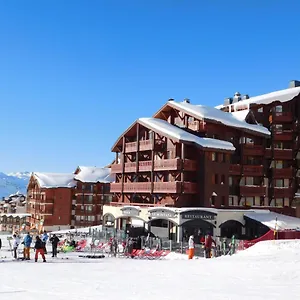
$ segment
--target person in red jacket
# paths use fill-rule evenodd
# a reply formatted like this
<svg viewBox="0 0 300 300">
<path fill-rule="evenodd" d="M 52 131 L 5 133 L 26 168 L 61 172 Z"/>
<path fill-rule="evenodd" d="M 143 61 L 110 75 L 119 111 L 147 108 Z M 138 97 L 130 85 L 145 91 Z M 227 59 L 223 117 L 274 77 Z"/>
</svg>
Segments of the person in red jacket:
<svg viewBox="0 0 300 300">
<path fill-rule="evenodd" d="M 205 252 L 205 257 L 207 258 L 211 258 L 211 253 L 212 245 L 213 243 L 215 247 L 216 245 L 216 244 L 214 240 L 212 239 L 211 235 L 207 235 L 205 239 L 205 247 L 204 245 Z"/>
</svg>

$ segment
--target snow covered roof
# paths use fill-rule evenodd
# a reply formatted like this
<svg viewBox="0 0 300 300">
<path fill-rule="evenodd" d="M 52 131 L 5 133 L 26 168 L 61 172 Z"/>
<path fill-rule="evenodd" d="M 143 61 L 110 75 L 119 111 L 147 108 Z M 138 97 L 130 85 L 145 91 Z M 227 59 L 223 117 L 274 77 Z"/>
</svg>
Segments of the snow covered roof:
<svg viewBox="0 0 300 300">
<path fill-rule="evenodd" d="M 194 143 L 204 148 L 223 149 L 221 150 L 235 151 L 235 147 L 229 142 L 216 139 L 208 138 L 202 138 L 187 132 L 184 130 L 167 122 L 167 121 L 155 118 L 141 118 L 137 120 L 140 124 L 152 130 L 170 138 L 173 139 L 184 142 L 189 142 Z"/>
<path fill-rule="evenodd" d="M 182 102 L 168 101 L 168 105 L 177 109 L 185 111 L 192 116 L 206 120 L 208 120 L 228 126 L 261 134 L 266 135 L 270 135 L 270 131 L 266 128 L 260 125 L 255 125 L 246 123 L 246 122 L 235 117 L 231 114 L 220 110 L 216 108 L 207 106 L 199 105 L 194 105 L 190 103 L 186 102 Z"/>
<path fill-rule="evenodd" d="M 237 112 L 231 112 L 232 116 L 235 118 L 240 121 L 245 121 L 247 117 L 250 112 L 248 109 L 244 109 L 246 110 L 235 111 Z"/>
<path fill-rule="evenodd" d="M 263 224 L 271 229 L 275 230 L 300 230 L 300 218 L 297 218 L 284 215 L 268 211 L 262 211 L 260 212 L 253 212 L 245 213 L 244 216 L 259 222 Z"/>
<path fill-rule="evenodd" d="M 111 168 L 93 167 L 79 166 L 78 168 L 80 169 L 79 173 L 74 176 L 74 179 L 82 182 L 97 183 L 95 182 L 108 183 L 113 182 L 114 180 L 113 176 L 111 174 Z"/>
<path fill-rule="evenodd" d="M 34 177 L 38 182 L 39 186 L 42 188 L 50 188 L 65 187 L 70 188 L 76 186 L 76 182 L 74 180 L 74 174 L 70 173 L 43 173 L 35 172 L 32 174 Z"/>
<path fill-rule="evenodd" d="M 237 102 L 233 104 L 230 105 L 232 105 L 237 109 L 241 106 L 253 104 L 262 104 L 266 105 L 276 101 L 282 102 L 286 102 L 291 100 L 300 94 L 300 87 L 293 87 L 295 88 L 290 88 L 273 92 L 253 97 L 243 100 Z M 224 105 L 218 105 L 220 106 L 216 106 L 216 108 L 220 109 L 224 107 Z"/>
</svg>

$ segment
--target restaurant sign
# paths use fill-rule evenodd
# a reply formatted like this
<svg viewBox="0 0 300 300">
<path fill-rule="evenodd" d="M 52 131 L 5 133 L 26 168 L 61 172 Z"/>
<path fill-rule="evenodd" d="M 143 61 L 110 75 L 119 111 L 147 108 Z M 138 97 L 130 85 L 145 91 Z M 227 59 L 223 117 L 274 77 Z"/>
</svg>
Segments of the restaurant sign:
<svg viewBox="0 0 300 300">
<path fill-rule="evenodd" d="M 185 211 L 181 213 L 182 219 L 197 220 L 195 219 L 208 220 L 215 220 L 215 218 L 217 214 L 212 212 L 199 210 L 194 210 L 190 211 Z"/>
</svg>

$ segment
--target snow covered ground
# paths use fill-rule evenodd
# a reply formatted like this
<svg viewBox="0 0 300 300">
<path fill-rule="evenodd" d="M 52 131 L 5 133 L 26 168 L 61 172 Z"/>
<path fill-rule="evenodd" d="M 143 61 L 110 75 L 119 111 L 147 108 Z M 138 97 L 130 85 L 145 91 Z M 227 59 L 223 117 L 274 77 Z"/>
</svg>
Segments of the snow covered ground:
<svg viewBox="0 0 300 300">
<path fill-rule="evenodd" d="M 147 300 L 212 299 L 265 299 L 299 299 L 300 289 L 300 241 L 265 241 L 231 257 L 229 256 L 206 260 L 202 258 L 188 261 L 186 255 L 171 254 L 164 260 L 145 260 L 118 258 L 108 258 L 93 260 L 78 258 L 78 254 L 59 254 L 60 258 L 67 255 L 70 259 L 52 259 L 48 257 L 48 263 L 20 262 L 14 261 L 10 258 L 6 258 L 0 264 L 0 299 L 44 300 L 53 299 L 60 300 L 64 299 L 81 300 L 95 299 L 126 300 L 140 299 Z M 8 255 L 7 248 L 2 251 L 2 255 Z"/>
</svg>

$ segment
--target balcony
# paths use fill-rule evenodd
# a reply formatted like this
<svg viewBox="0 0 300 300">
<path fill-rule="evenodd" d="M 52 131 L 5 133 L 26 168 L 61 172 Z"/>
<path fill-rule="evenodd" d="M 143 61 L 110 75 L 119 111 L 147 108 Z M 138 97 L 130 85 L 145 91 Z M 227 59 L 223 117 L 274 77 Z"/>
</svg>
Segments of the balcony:
<svg viewBox="0 0 300 300">
<path fill-rule="evenodd" d="M 192 130 L 193 131 L 199 131 L 197 132 L 201 131 L 201 132 L 205 131 L 205 124 L 204 122 L 196 121 L 189 121 L 188 124 L 188 129 Z"/>
<path fill-rule="evenodd" d="M 273 140 L 276 141 L 292 141 L 293 139 L 293 131 L 291 130 L 284 130 L 282 131 L 274 131 L 273 134 Z"/>
<path fill-rule="evenodd" d="M 181 170 L 183 166 L 185 171 L 193 171 L 197 170 L 197 162 L 192 160 L 186 159 L 185 160 L 179 159 L 164 159 L 162 160 L 155 160 L 154 163 L 154 171 L 160 171 L 177 170 Z M 139 172 L 150 172 L 152 168 L 152 161 L 140 161 L 139 164 Z M 125 163 L 124 169 L 125 173 L 136 172 L 136 162 L 127 162 L 129 163 Z M 122 165 L 120 164 L 114 164 L 116 165 L 112 165 L 112 173 L 122 173 Z"/>
<path fill-rule="evenodd" d="M 244 165 L 243 168 L 243 175 L 246 176 L 263 176 L 264 172 L 263 171 L 263 167 L 262 165 L 258 166 L 254 165 Z"/>
<path fill-rule="evenodd" d="M 197 191 L 198 187 L 196 183 L 187 182 L 181 183 L 183 182 L 154 182 L 153 185 L 153 193 L 173 193 L 177 194 L 182 193 L 189 193 L 193 194 L 198 192 Z M 151 182 L 134 182 L 132 183 L 124 183 L 124 188 L 123 192 L 126 193 L 151 193 L 151 186 L 152 186 Z M 120 183 L 112 183 L 111 186 L 111 191 L 117 193 L 121 193 L 122 184 Z"/>
<path fill-rule="evenodd" d="M 153 146 L 152 147 L 153 141 L 154 140 L 150 139 L 148 140 L 143 140 L 139 141 L 139 151 L 145 151 L 152 150 Z M 138 143 L 136 142 L 130 142 L 125 144 L 125 153 L 135 152 L 137 151 Z M 165 143 L 159 140 L 155 140 L 155 146 L 154 144 L 155 149 L 162 149 L 165 144 Z"/>
<path fill-rule="evenodd" d="M 277 169 L 273 168 L 272 171 L 273 178 L 277 178 L 281 179 L 286 178 L 293 178 L 293 169 L 291 168 L 287 168 Z"/>
<path fill-rule="evenodd" d="M 285 159 L 289 160 L 293 159 L 293 150 L 291 149 L 274 149 L 273 151 L 273 155 L 274 159 L 279 160 L 285 160 Z"/>
<path fill-rule="evenodd" d="M 243 155 L 250 156 L 263 156 L 264 154 L 264 150 L 263 146 L 259 145 L 246 144 L 242 145 L 242 151 Z"/>
<path fill-rule="evenodd" d="M 289 198 L 294 196 L 294 193 L 293 188 L 289 187 L 288 188 L 274 187 L 273 192 L 274 190 L 274 197 L 277 198 L 282 198 L 286 197 Z"/>
<path fill-rule="evenodd" d="M 83 216 L 87 215 L 87 216 L 91 215 L 95 215 L 96 214 L 96 210 L 94 208 L 92 211 L 86 210 L 82 210 L 79 208 L 75 210 L 75 215 L 78 216 Z"/>
<path fill-rule="evenodd" d="M 231 164 L 229 167 L 229 174 L 232 175 L 241 175 L 241 165 L 237 164 L 235 165 Z"/>
<path fill-rule="evenodd" d="M 45 209 L 41 209 L 39 212 L 40 215 L 53 215 L 53 209 L 49 209 L 46 207 Z"/>
<path fill-rule="evenodd" d="M 292 112 L 275 112 L 277 113 L 273 113 L 272 120 L 273 123 L 288 123 L 293 121 L 293 116 Z"/>
<path fill-rule="evenodd" d="M 257 186 L 251 185 L 253 186 L 240 186 L 240 195 L 246 197 L 264 196 L 265 196 L 266 192 L 266 187 L 264 186 Z"/>
</svg>

